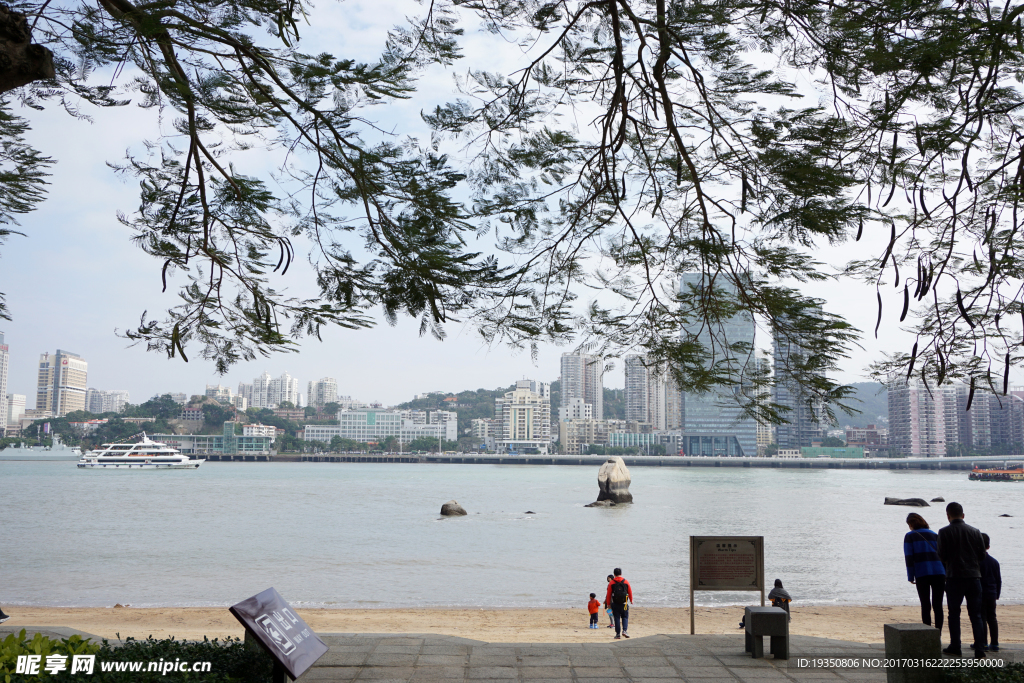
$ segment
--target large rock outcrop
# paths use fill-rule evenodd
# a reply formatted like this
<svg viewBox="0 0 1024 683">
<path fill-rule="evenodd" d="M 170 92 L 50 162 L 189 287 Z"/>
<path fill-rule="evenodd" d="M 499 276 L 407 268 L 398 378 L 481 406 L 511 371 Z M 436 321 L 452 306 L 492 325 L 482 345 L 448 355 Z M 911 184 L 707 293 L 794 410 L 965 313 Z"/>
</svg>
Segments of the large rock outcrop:
<svg viewBox="0 0 1024 683">
<path fill-rule="evenodd" d="M 468 514 L 466 510 L 455 500 L 451 500 L 442 505 L 440 513 L 443 516 L 464 516 Z"/>
<path fill-rule="evenodd" d="M 919 498 L 914 498 L 902 499 L 891 497 L 886 497 L 883 505 L 898 505 L 918 507 L 928 507 L 929 503 L 923 499 Z"/>
<path fill-rule="evenodd" d="M 633 502 L 633 497 L 629 490 L 631 479 L 630 474 L 622 458 L 617 456 L 611 456 L 601 467 L 598 474 L 599 493 L 597 501 L 610 501 L 617 504 Z"/>
</svg>

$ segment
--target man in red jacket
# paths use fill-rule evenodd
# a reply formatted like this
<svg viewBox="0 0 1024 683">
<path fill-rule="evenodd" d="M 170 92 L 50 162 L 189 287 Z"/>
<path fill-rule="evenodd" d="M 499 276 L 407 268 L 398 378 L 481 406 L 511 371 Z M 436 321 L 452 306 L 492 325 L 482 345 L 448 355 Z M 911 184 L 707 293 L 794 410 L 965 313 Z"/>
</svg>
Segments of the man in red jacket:
<svg viewBox="0 0 1024 683">
<path fill-rule="evenodd" d="M 632 590 L 628 581 L 623 577 L 621 568 L 614 568 L 613 579 L 608 584 L 604 606 L 611 607 L 616 631 L 615 639 L 620 639 L 620 623 L 621 625 L 621 636 L 629 638 L 627 631 L 628 627 L 628 608 L 633 599 Z"/>
</svg>

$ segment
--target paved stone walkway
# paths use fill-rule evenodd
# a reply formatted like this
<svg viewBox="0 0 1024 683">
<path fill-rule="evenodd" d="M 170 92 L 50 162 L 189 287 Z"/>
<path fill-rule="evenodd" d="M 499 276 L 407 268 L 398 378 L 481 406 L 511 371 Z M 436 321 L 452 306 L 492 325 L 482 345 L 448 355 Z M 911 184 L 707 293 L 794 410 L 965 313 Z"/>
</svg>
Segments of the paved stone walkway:
<svg viewBox="0 0 1024 683">
<path fill-rule="evenodd" d="M 884 646 L 802 636 L 792 636 L 790 660 L 754 659 L 744 652 L 744 638 L 741 632 L 731 635 L 661 635 L 598 643 L 549 644 L 491 643 L 447 636 L 425 635 L 376 635 L 320 634 L 331 649 L 298 682 L 397 681 L 415 683 L 465 681 L 483 683 L 541 682 L 606 683 L 668 683 L 675 680 L 690 683 L 745 683 L 849 681 L 859 683 L 882 683 L 887 679 L 884 669 L 841 669 L 799 668 L 799 660 L 817 657 L 850 658 L 883 658 Z M 1002 654 L 1019 657 L 1016 661 L 1024 661 L 1024 649 Z"/>
<path fill-rule="evenodd" d="M 605 642 L 556 644 L 490 643 L 451 636 L 375 634 L 318 634 L 331 649 L 297 683 L 348 683 L 356 681 L 419 683 L 511 683 L 515 682 L 604 683 L 673 683 L 775 683 L 791 682 L 822 683 L 846 681 L 853 683 L 885 683 L 885 669 L 800 667 L 800 661 L 817 657 L 878 659 L 884 656 L 883 646 L 804 636 L 791 636 L 790 660 L 774 660 L 771 655 L 756 660 L 744 652 L 743 632 L 724 635 L 660 635 Z M 39 632 L 52 638 L 65 638 L 75 633 L 101 641 L 97 636 L 63 628 L 25 627 L 29 634 Z M 997 655 L 1005 661 L 1024 662 L 1024 645 L 1009 645 Z M 0 627 L 0 639 L 23 628 L 4 625 Z"/>
</svg>

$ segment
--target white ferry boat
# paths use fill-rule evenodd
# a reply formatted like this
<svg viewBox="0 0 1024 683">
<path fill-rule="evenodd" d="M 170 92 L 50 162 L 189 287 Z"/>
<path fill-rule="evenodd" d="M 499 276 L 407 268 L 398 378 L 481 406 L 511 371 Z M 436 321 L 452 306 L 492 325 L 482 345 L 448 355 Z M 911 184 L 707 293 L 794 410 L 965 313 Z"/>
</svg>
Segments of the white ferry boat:
<svg viewBox="0 0 1024 683">
<path fill-rule="evenodd" d="M 78 462 L 78 468 L 149 469 L 197 469 L 205 460 L 192 458 L 163 443 L 152 441 L 143 432 L 141 441 L 137 443 L 120 443 L 104 444 L 102 449 L 88 453 Z"/>
<path fill-rule="evenodd" d="M 0 451 L 0 461 L 79 461 L 83 456 L 83 451 L 77 446 L 69 446 L 61 442 L 59 434 L 53 434 L 53 446 L 27 446 L 23 443 L 18 446 L 10 446 Z"/>
</svg>

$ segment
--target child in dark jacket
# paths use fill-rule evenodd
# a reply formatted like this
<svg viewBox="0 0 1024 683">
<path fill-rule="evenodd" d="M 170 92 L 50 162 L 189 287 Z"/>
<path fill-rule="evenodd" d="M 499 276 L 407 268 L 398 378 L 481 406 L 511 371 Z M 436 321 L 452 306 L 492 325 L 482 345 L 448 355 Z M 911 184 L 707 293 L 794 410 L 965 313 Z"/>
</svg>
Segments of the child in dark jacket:
<svg viewBox="0 0 1024 683">
<path fill-rule="evenodd" d="M 990 546 L 990 538 L 987 534 L 981 533 L 985 546 L 986 554 L 981 566 L 982 600 L 982 615 L 984 623 L 983 632 L 987 633 L 988 643 L 987 650 L 994 652 L 999 652 L 998 637 L 998 625 L 996 615 L 996 605 L 1001 593 L 1001 576 L 999 562 L 987 552 Z"/>
</svg>

